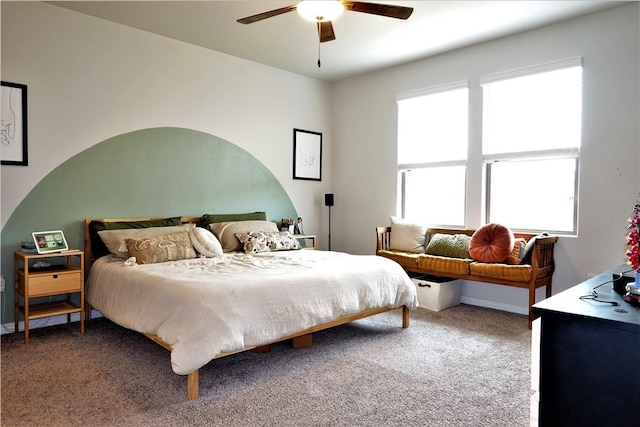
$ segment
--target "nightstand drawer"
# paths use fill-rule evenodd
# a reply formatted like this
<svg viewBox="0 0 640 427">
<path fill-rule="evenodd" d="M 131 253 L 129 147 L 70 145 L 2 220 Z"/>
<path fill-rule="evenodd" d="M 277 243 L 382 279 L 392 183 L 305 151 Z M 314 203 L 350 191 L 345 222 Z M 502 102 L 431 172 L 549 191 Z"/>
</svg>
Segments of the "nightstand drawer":
<svg viewBox="0 0 640 427">
<path fill-rule="evenodd" d="M 30 297 L 57 294 L 69 292 L 77 292 L 81 290 L 82 282 L 81 271 L 73 271 L 69 272 L 52 273 L 44 275 L 32 276 L 29 277 L 29 293 Z"/>
</svg>

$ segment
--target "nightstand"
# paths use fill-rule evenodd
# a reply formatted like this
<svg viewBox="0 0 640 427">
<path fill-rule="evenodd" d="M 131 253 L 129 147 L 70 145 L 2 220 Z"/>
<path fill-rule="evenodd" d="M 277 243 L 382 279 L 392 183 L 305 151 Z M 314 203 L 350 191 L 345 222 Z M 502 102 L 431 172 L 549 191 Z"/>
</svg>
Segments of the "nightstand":
<svg viewBox="0 0 640 427">
<path fill-rule="evenodd" d="M 304 249 L 315 249 L 316 247 L 316 235 L 311 235 L 297 234 L 293 236 L 298 240 L 302 240 L 301 248 Z M 309 244 L 306 240 L 310 240 Z"/>
<path fill-rule="evenodd" d="M 29 321 L 63 314 L 67 314 L 67 323 L 70 323 L 72 313 L 80 313 L 80 331 L 84 334 L 84 252 L 77 250 L 46 254 L 41 254 L 16 251 L 14 255 L 14 297 L 15 305 L 14 312 L 15 332 L 19 331 L 18 326 L 19 314 L 22 313 L 24 320 L 25 345 L 29 343 Z M 31 299 L 42 297 L 62 295 L 66 293 L 66 299 L 41 303 L 30 303 Z M 37 261 L 42 261 L 52 264 L 47 267 L 33 267 Z M 71 297 L 75 293 L 79 294 L 79 304 L 72 302 Z M 21 306 L 19 296 L 22 296 L 23 303 Z"/>
</svg>

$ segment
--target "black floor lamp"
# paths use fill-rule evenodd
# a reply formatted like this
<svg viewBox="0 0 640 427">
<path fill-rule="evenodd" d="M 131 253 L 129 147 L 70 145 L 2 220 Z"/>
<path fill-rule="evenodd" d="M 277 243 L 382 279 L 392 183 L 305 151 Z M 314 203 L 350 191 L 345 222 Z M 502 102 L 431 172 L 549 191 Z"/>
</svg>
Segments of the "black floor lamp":
<svg viewBox="0 0 640 427">
<path fill-rule="evenodd" d="M 331 248 L 331 208 L 334 204 L 334 194 L 330 193 L 326 193 L 328 194 L 325 194 L 325 204 L 329 209 L 329 214 L 328 219 L 329 217 L 328 226 L 328 249 L 330 252 Z"/>
</svg>

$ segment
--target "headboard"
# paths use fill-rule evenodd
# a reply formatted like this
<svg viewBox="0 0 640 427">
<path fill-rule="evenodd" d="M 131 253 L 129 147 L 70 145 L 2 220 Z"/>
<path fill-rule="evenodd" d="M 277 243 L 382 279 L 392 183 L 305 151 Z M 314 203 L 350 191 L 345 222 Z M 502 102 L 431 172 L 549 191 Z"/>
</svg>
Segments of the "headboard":
<svg viewBox="0 0 640 427">
<path fill-rule="evenodd" d="M 263 210 L 258 212 L 231 214 L 205 214 L 201 216 L 155 217 L 133 218 L 111 218 L 89 219 L 84 219 L 84 260 L 85 280 L 88 276 L 90 268 L 95 260 L 100 256 L 104 255 L 106 248 L 100 239 L 97 230 L 97 225 L 104 226 L 100 229 L 137 229 L 164 226 L 169 226 L 193 223 L 205 227 L 211 223 L 231 221 L 256 220 L 268 220 L 268 215 Z M 117 223 L 121 225 L 117 227 L 104 227 L 105 223 Z M 97 248 L 103 253 L 97 253 Z"/>
</svg>

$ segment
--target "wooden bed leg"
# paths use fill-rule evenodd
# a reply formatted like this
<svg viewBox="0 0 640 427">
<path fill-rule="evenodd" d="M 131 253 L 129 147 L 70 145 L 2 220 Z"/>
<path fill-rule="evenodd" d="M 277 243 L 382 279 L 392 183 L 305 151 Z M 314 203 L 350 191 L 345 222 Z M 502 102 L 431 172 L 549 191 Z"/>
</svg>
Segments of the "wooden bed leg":
<svg viewBox="0 0 640 427">
<path fill-rule="evenodd" d="M 256 353 L 263 353 L 270 352 L 271 348 L 270 345 L 265 345 L 263 346 L 257 347 L 250 350 L 251 352 Z"/>
<path fill-rule="evenodd" d="M 294 337 L 292 340 L 292 347 L 295 349 L 304 348 L 308 348 L 312 346 L 312 334 L 307 334 L 302 336 Z"/>
<path fill-rule="evenodd" d="M 402 306 L 402 328 L 408 328 L 409 326 L 410 320 L 410 316 L 409 318 L 410 311 L 407 306 Z"/>
<path fill-rule="evenodd" d="M 199 371 L 197 370 L 189 374 L 188 373 L 187 386 L 187 396 L 188 400 L 197 400 L 199 392 L 199 375 L 198 377 Z"/>
</svg>

